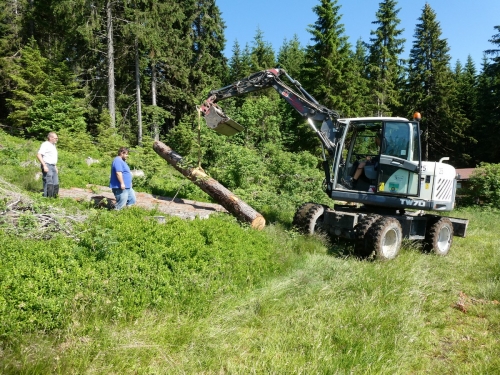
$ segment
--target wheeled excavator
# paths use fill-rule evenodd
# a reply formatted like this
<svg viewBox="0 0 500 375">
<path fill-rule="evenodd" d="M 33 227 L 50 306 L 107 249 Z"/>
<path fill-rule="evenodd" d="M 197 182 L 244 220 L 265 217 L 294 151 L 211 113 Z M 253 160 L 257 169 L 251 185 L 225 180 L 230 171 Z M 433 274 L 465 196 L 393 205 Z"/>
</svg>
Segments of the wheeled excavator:
<svg viewBox="0 0 500 375">
<path fill-rule="evenodd" d="M 399 252 L 403 238 L 422 242 L 424 250 L 440 255 L 448 255 L 454 236 L 465 237 L 468 224 L 468 219 L 448 217 L 428 211 L 451 211 L 454 207 L 457 181 L 455 167 L 443 162 L 449 159 L 443 156 L 438 162 L 422 161 L 419 116 L 417 112 L 412 120 L 400 117 L 375 117 L 341 118 L 337 112 L 322 105 L 283 69 L 276 68 L 257 72 L 227 86 L 211 91 L 200 109 L 208 127 L 221 134 L 228 136 L 244 131 L 243 127 L 227 116 L 217 103 L 222 100 L 270 88 L 275 89 L 282 98 L 303 116 L 319 139 L 323 148 L 324 191 L 334 202 L 333 207 L 315 203 L 305 203 L 298 208 L 294 216 L 293 224 L 301 233 L 312 234 L 317 231 L 354 241 L 354 251 L 360 256 L 385 260 L 395 258 Z M 357 169 L 361 169 L 362 175 L 355 179 Z"/>
</svg>

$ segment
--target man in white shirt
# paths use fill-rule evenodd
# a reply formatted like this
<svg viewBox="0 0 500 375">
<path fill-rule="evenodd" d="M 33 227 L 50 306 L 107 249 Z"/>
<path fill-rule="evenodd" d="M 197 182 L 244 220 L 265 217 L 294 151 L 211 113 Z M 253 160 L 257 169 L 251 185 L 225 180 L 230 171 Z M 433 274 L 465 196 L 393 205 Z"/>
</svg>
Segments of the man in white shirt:
<svg viewBox="0 0 500 375">
<path fill-rule="evenodd" d="M 43 142 L 37 154 L 37 157 L 41 164 L 41 168 L 43 173 L 43 197 L 57 197 L 59 189 L 58 169 L 56 165 L 58 160 L 58 153 L 55 145 L 58 139 L 56 133 L 50 132 L 47 137 L 47 141 Z"/>
</svg>

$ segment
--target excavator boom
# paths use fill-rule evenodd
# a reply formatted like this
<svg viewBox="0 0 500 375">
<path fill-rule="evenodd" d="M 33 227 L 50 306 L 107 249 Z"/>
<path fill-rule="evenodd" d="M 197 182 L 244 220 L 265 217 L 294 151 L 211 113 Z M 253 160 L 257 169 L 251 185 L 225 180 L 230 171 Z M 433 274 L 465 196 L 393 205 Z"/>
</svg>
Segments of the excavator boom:
<svg viewBox="0 0 500 375">
<path fill-rule="evenodd" d="M 320 104 L 308 93 L 301 87 L 300 83 L 292 78 L 282 69 L 270 69 L 255 73 L 232 84 L 210 92 L 209 96 L 201 106 L 200 110 L 206 121 L 208 127 L 221 134 L 228 136 L 233 135 L 244 130 L 245 128 L 227 116 L 216 103 L 222 100 L 266 89 L 271 87 L 275 89 L 283 99 L 287 101 L 290 105 L 304 117 L 308 119 L 310 125 L 317 135 L 329 153 L 333 153 L 335 147 L 334 140 L 327 137 L 324 132 L 319 131 L 314 124 L 316 122 L 322 123 L 325 127 L 331 130 L 335 128 L 335 123 L 339 116 L 337 112 L 327 108 Z M 289 81 L 295 86 L 300 93 L 298 93 L 291 88 L 280 79 L 282 75 L 286 76 Z"/>
</svg>

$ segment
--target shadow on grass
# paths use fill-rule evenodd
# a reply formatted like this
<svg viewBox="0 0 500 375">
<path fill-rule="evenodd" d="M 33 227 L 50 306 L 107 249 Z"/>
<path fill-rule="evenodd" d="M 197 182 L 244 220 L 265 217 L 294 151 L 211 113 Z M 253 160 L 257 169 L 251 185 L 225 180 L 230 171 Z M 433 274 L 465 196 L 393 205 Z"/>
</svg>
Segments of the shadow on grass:
<svg viewBox="0 0 500 375">
<path fill-rule="evenodd" d="M 355 254 L 354 249 L 353 242 L 346 239 L 340 238 L 330 238 L 329 245 L 327 249 L 327 254 L 331 256 L 342 258 L 346 258 L 346 257 L 363 260 Z"/>
</svg>

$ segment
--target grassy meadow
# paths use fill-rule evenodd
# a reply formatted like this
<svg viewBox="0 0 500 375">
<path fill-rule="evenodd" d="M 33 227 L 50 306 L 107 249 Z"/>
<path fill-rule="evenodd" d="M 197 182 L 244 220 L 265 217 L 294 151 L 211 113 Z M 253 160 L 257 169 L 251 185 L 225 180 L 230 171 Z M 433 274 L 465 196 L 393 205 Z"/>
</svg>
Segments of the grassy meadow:
<svg viewBox="0 0 500 375">
<path fill-rule="evenodd" d="M 352 256 L 349 245 L 318 236 L 301 236 L 290 227 L 291 218 L 271 220 L 263 231 L 256 231 L 221 213 L 204 220 L 185 221 L 173 217 L 163 225 L 149 218 L 155 214 L 135 207 L 118 212 L 102 210 L 65 199 L 44 200 L 37 191 L 42 183 L 31 180 L 38 167 L 26 163 L 37 144 L 21 143 L 5 136 L 0 142 L 1 183 L 0 280 L 0 374 L 498 374 L 500 366 L 500 240 L 496 231 L 500 226 L 500 211 L 483 208 L 460 208 L 451 215 L 470 219 L 467 238 L 455 238 L 448 257 L 423 254 L 416 243 L 406 242 L 399 257 L 389 262 L 363 261 Z M 87 166 L 74 155 L 63 153 L 66 182 L 106 184 L 108 164 Z M 175 192 L 181 180 L 172 170 L 158 166 L 157 189 Z M 20 213 L 14 222 L 7 219 L 15 201 Z M 56 220 L 43 227 L 39 218 L 51 216 Z M 187 190 L 182 193 L 194 200 L 198 192 Z"/>
</svg>

